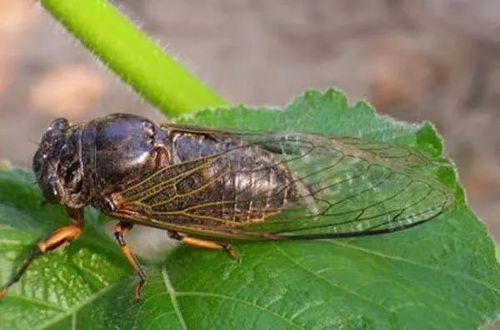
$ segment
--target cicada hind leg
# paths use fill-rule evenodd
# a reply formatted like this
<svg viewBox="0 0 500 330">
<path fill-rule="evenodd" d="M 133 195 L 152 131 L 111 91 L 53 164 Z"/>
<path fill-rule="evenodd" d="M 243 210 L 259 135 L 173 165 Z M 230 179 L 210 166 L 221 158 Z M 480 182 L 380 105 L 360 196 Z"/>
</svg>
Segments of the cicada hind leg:
<svg viewBox="0 0 500 330">
<path fill-rule="evenodd" d="M 174 231 L 168 231 L 168 236 L 173 239 L 179 240 L 183 243 L 199 248 L 212 250 L 227 251 L 231 257 L 235 260 L 239 261 L 239 256 L 236 250 L 234 250 L 230 244 L 223 244 L 211 241 L 194 238 L 182 235 Z"/>
<path fill-rule="evenodd" d="M 61 228 L 56 231 L 45 240 L 37 244 L 37 248 L 31 252 L 31 253 L 24 261 L 8 282 L 0 288 L 0 300 L 5 297 L 8 291 L 9 287 L 18 282 L 34 260 L 42 255 L 59 248 L 64 248 L 80 236 L 83 231 L 84 218 L 83 208 L 79 209 L 66 208 L 67 212 L 71 219 L 72 223 L 71 225 Z"/>
<path fill-rule="evenodd" d="M 122 249 L 123 253 L 129 262 L 136 272 L 139 277 L 139 282 L 136 287 L 135 294 L 136 300 L 142 300 L 142 290 L 147 280 L 146 274 L 142 268 L 132 250 L 125 240 L 125 235 L 133 228 L 133 224 L 128 223 L 120 221 L 116 226 L 114 233 L 115 237 L 119 244 Z"/>
</svg>

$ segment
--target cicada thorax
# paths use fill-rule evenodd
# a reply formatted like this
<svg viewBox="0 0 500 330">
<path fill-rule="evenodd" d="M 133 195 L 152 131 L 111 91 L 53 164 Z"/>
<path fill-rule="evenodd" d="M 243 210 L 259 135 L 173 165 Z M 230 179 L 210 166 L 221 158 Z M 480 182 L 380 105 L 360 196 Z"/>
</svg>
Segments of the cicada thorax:
<svg viewBox="0 0 500 330">
<path fill-rule="evenodd" d="M 86 124 L 82 129 L 81 139 L 82 151 L 82 160 L 86 182 L 89 188 L 90 202 L 93 206 L 105 211 L 116 208 L 109 196 L 124 189 L 129 186 L 139 182 L 153 173 L 158 167 L 166 163 L 165 157 L 160 156 L 166 149 L 163 144 L 165 140 L 164 133 L 151 121 L 130 114 L 116 114 L 96 119 Z M 159 160 L 164 163 L 159 165 Z"/>
</svg>

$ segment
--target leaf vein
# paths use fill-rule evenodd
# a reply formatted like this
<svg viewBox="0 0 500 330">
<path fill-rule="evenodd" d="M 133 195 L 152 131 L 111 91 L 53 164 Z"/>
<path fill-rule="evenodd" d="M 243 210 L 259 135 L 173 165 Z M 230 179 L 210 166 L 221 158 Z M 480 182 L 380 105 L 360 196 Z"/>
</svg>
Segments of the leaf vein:
<svg viewBox="0 0 500 330">
<path fill-rule="evenodd" d="M 370 304 L 379 308 L 386 313 L 391 314 L 391 311 L 387 309 L 379 304 L 358 293 L 342 287 L 315 273 L 305 267 L 294 259 L 281 248 L 276 244 L 274 244 L 275 248 L 280 252 L 295 265 L 304 271 L 323 281 L 329 285 L 354 296 Z"/>
<path fill-rule="evenodd" d="M 77 304 L 66 310 L 58 316 L 41 325 L 40 329 L 45 329 L 49 328 L 53 325 L 69 316 L 71 316 L 76 313 L 82 308 L 91 303 L 105 294 L 119 284 L 121 282 L 117 282 L 108 286 L 84 299 L 81 303 Z"/>
<path fill-rule="evenodd" d="M 165 266 L 163 266 L 161 271 L 163 279 L 163 281 L 168 292 L 171 300 L 172 305 L 176 314 L 180 324 L 183 329 L 187 330 L 188 328 L 179 306 L 177 298 L 178 293 L 175 290 L 169 278 L 167 270 Z"/>
<path fill-rule="evenodd" d="M 287 323 L 301 329 L 307 329 L 300 325 L 280 314 L 249 301 L 222 294 L 205 292 L 189 291 L 183 291 L 181 292 L 177 292 L 177 296 L 201 296 L 231 300 L 238 303 L 242 303 L 246 305 L 251 306 L 259 310 L 264 311 L 272 315 L 281 319 Z"/>
<path fill-rule="evenodd" d="M 13 299 L 24 300 L 31 303 L 36 304 L 52 309 L 62 312 L 63 312 L 66 310 L 58 306 L 36 299 L 23 296 L 9 294 L 9 299 Z"/>
<path fill-rule="evenodd" d="M 498 290 L 494 288 L 488 283 L 472 277 L 470 277 L 461 273 L 448 271 L 435 267 L 425 264 L 413 261 L 396 256 L 392 256 L 387 254 L 370 250 L 351 244 L 343 242 L 336 240 L 321 240 L 326 243 L 338 245 L 343 247 L 352 249 L 357 250 L 369 254 L 384 258 L 395 260 L 406 263 L 423 268 L 429 269 L 439 273 L 453 277 L 457 276 L 469 281 L 477 283 L 482 285 L 498 294 Z"/>
</svg>

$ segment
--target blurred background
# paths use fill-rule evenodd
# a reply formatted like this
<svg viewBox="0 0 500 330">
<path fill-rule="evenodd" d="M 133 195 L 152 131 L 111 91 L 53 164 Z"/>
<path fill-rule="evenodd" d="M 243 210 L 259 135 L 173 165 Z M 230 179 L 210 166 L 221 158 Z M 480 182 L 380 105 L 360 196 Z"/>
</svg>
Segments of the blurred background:
<svg viewBox="0 0 500 330">
<path fill-rule="evenodd" d="M 336 86 L 344 91 L 352 101 L 363 99 L 372 103 L 379 111 L 401 120 L 416 122 L 428 120 L 434 122 L 446 141 L 446 153 L 457 162 L 461 177 L 473 207 L 496 238 L 500 238 L 500 46 L 500 2 L 496 0 L 384 0 L 372 1 L 350 0 L 272 0 L 202 0 L 195 1 L 173 0 L 116 0 L 112 1 L 191 70 L 232 102 L 254 105 L 285 105 L 306 89 Z M 156 120 L 163 118 L 99 63 L 37 4 L 29 0 L 0 0 L 0 159 L 10 160 L 16 166 L 30 167 L 36 143 L 53 117 L 63 116 L 75 121 L 83 121 L 106 113 L 121 112 L 139 113 Z"/>
</svg>

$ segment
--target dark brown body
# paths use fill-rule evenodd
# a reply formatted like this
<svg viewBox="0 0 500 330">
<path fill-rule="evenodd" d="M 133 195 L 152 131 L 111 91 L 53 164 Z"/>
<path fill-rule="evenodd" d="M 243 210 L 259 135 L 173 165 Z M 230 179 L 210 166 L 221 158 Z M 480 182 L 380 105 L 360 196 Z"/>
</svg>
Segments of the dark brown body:
<svg viewBox="0 0 500 330">
<path fill-rule="evenodd" d="M 83 170 L 82 194 L 80 200 L 93 206 L 112 216 L 128 221 L 166 229 L 197 227 L 201 230 L 226 231 L 232 224 L 236 226 L 242 223 L 262 221 L 270 214 L 279 213 L 288 202 L 297 198 L 292 174 L 285 164 L 279 164 L 279 160 L 270 152 L 229 135 L 214 134 L 204 131 L 187 131 L 175 126 L 158 126 L 147 120 L 130 115 L 117 114 L 89 122 L 73 131 L 80 137 L 81 151 L 80 159 Z M 161 186 L 169 179 L 179 178 L 160 193 L 142 199 L 145 205 L 156 205 L 146 209 L 134 209 L 134 205 L 127 205 L 124 200 L 134 192 L 128 188 L 142 181 L 152 174 L 163 169 L 162 179 L 152 180 L 150 186 Z M 200 206 L 194 210 L 186 211 L 189 206 Z M 150 187 L 143 183 L 141 192 Z M 71 207 L 82 206 L 78 204 Z"/>
</svg>

